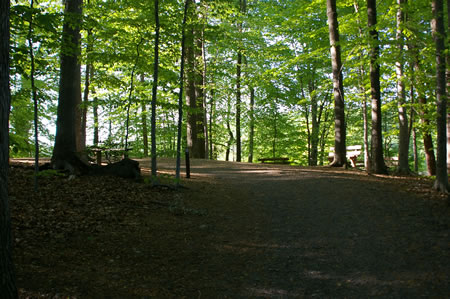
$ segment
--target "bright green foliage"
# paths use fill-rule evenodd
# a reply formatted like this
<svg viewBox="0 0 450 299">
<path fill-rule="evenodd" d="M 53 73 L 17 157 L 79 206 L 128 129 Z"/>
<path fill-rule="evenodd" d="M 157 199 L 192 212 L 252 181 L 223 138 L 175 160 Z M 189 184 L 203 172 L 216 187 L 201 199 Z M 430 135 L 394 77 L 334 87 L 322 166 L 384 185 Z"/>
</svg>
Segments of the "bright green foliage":
<svg viewBox="0 0 450 299">
<path fill-rule="evenodd" d="M 317 164 L 327 164 L 329 148 L 334 145 L 331 69 L 325 0 L 247 0 L 247 11 L 245 15 L 239 12 L 239 1 L 203 0 L 195 4 L 206 18 L 192 18 L 189 22 L 204 26 L 206 69 L 206 111 L 212 125 L 208 130 L 214 158 L 223 159 L 229 146 L 232 160 L 234 141 L 229 132 L 235 133 L 236 69 L 237 49 L 241 49 L 244 59 L 242 67 L 242 98 L 241 115 L 243 160 L 249 155 L 250 87 L 255 89 L 255 119 L 254 162 L 259 158 L 285 156 L 302 165 L 309 165 L 317 150 Z M 93 64 L 88 107 L 88 144 L 92 142 L 93 121 L 92 112 L 93 98 L 98 99 L 100 142 L 124 143 L 127 104 L 130 104 L 130 137 L 133 156 L 143 156 L 142 127 L 142 103 L 150 107 L 153 73 L 153 54 L 155 26 L 153 1 L 137 1 L 85 0 L 82 38 L 83 42 L 82 65 Z M 46 143 L 50 146 L 55 131 L 49 130 L 54 124 L 58 81 L 59 49 L 71 47 L 60 43 L 62 6 L 53 2 L 40 3 L 31 13 L 28 2 L 21 0 L 12 5 L 12 77 L 11 146 L 13 155 L 32 155 L 31 128 L 32 122 L 27 35 L 29 15 L 33 12 L 35 25 L 33 35 L 40 106 L 41 129 Z M 434 81 L 435 66 L 434 47 L 430 32 L 431 8 L 428 1 L 409 1 L 406 8 L 408 16 L 404 30 L 407 42 L 403 56 L 407 96 L 405 107 L 415 115 L 413 125 L 417 129 L 419 150 L 423 148 L 420 133 L 426 129 L 435 132 Z M 337 2 L 346 100 L 347 145 L 363 144 L 363 122 L 362 105 L 364 97 L 370 94 L 368 50 L 370 41 L 368 34 L 365 0 L 347 0 Z M 184 0 L 160 0 L 160 60 L 157 115 L 157 148 L 159 156 L 175 156 L 176 140 L 178 73 L 180 63 L 181 29 Z M 381 50 L 380 56 L 385 156 L 392 157 L 398 154 L 398 110 L 396 96 L 395 62 L 398 57 L 395 35 L 397 1 L 378 1 L 378 27 Z M 430 127 L 424 128 L 417 113 L 423 110 L 426 118 L 432 120 Z M 417 103 L 418 91 L 427 97 L 429 106 L 423 107 Z M 92 52 L 87 53 L 87 30 L 92 30 Z M 412 67 L 416 58 L 422 65 L 422 72 L 414 71 Z M 418 152 L 422 170 L 424 169 L 423 152 Z M 135 69 L 133 88 L 130 96 L 132 73 Z M 355 3 L 359 5 L 359 12 L 355 13 Z M 237 30 L 241 22 L 243 30 Z"/>
</svg>

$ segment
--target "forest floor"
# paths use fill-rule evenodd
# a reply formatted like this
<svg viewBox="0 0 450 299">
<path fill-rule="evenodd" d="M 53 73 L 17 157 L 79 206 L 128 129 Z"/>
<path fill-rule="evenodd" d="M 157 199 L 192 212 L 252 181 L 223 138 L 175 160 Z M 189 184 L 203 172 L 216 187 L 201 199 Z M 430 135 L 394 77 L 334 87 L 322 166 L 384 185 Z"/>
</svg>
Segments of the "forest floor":
<svg viewBox="0 0 450 299">
<path fill-rule="evenodd" d="M 317 298 L 356 297 L 410 298 L 421 297 L 448 298 L 450 291 L 450 210 L 445 197 L 431 190 L 432 181 L 424 178 L 368 175 L 361 171 L 319 167 L 315 168 L 192 160 L 192 179 L 182 179 L 183 188 L 175 190 L 118 178 L 84 176 L 71 179 L 49 173 L 41 177 L 39 192 L 33 191 L 33 171 L 14 160 L 10 172 L 10 195 L 14 240 L 14 259 L 21 298 Z M 161 181 L 171 182 L 175 163 L 173 159 L 159 159 Z M 149 175 L 149 160 L 140 160 L 144 175 Z"/>
</svg>

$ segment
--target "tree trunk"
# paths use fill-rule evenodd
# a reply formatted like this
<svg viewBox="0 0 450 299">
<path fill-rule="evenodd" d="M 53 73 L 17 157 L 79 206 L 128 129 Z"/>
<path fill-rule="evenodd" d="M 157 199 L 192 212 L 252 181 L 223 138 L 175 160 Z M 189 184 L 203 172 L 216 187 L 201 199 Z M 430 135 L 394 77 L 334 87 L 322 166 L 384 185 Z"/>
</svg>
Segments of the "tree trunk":
<svg viewBox="0 0 450 299">
<path fill-rule="evenodd" d="M 405 89 L 403 66 L 403 57 L 404 39 L 403 30 L 405 15 L 403 11 L 406 4 L 408 0 L 397 0 L 398 7 L 397 12 L 397 25 L 396 36 L 398 52 L 398 59 L 395 64 L 396 68 L 397 82 L 398 114 L 399 126 L 399 147 L 398 158 L 399 160 L 397 172 L 401 174 L 407 174 L 410 172 L 409 163 L 409 140 L 410 138 L 408 124 L 407 111 L 405 105 L 406 96 Z"/>
<path fill-rule="evenodd" d="M 278 115 L 277 102 L 275 99 L 274 104 L 274 109 L 273 122 L 273 126 L 274 132 L 272 144 L 272 157 L 276 157 L 276 147 L 278 135 L 278 125 L 277 123 L 278 119 Z"/>
<path fill-rule="evenodd" d="M 94 122 L 93 139 L 93 143 L 94 145 L 98 145 L 99 141 L 99 126 L 98 107 L 98 98 L 96 97 L 94 97 L 93 102 L 93 118 Z"/>
<path fill-rule="evenodd" d="M 226 161 L 229 161 L 229 157 L 231 149 L 234 139 L 233 133 L 231 129 L 230 122 L 231 108 L 231 104 L 229 98 L 228 100 L 227 107 L 227 111 L 226 124 L 229 137 L 227 144 L 226 153 Z"/>
<path fill-rule="evenodd" d="M 410 139 L 412 135 L 412 139 L 414 167 L 414 173 L 418 173 L 419 168 L 418 151 L 417 142 L 417 138 L 415 124 L 415 109 L 412 108 L 410 111 L 410 118 L 409 131 Z M 411 105 L 414 105 L 415 101 L 414 94 L 414 86 L 412 83 L 410 86 L 410 93 Z M 412 76 L 412 81 L 416 80 L 414 75 L 412 75 Z M 413 72 L 414 68 L 412 64 L 411 67 L 411 72 Z"/>
<path fill-rule="evenodd" d="M 237 58 L 237 66 L 236 73 L 237 71 L 236 92 L 236 160 L 237 162 L 241 162 L 241 73 L 242 55 L 240 50 L 239 50 Z"/>
<path fill-rule="evenodd" d="M 93 49 L 93 39 L 92 30 L 90 27 L 87 31 L 87 40 L 86 53 L 85 80 L 83 96 L 83 104 L 81 110 L 81 137 L 79 141 L 78 148 L 82 150 L 86 149 L 86 139 L 87 119 L 87 115 L 89 100 L 90 85 L 91 81 L 91 76 L 93 68 L 91 58 L 91 53 Z"/>
<path fill-rule="evenodd" d="M 205 29 L 203 25 L 201 33 L 201 49 L 203 66 L 202 71 L 202 83 L 201 87 L 203 94 L 202 98 L 203 118 L 203 126 L 204 144 L 205 150 L 204 158 L 209 158 L 209 145 L 208 122 L 207 99 L 206 91 L 207 81 L 207 62 L 204 32 Z M 207 21 L 205 16 L 205 23 Z"/>
<path fill-rule="evenodd" d="M 446 72 L 445 49 L 445 43 L 446 35 L 444 27 L 443 10 L 443 0 L 433 0 L 432 3 L 433 18 L 432 23 L 432 32 L 436 47 L 436 90 L 437 112 L 437 148 L 436 179 L 434 185 L 435 189 L 441 192 L 448 192 L 447 155 L 447 138 L 446 134 L 447 126 L 446 122 L 447 118 L 446 95 Z"/>
<path fill-rule="evenodd" d="M 211 160 L 214 159 L 213 136 L 212 127 L 214 122 L 215 112 L 215 93 L 213 88 L 211 91 L 210 109 L 209 126 L 209 157 Z"/>
<path fill-rule="evenodd" d="M 311 166 L 311 131 L 309 121 L 309 107 L 305 100 L 304 111 L 304 115 L 306 123 L 307 139 L 307 158 L 308 166 Z M 303 100 L 307 98 L 306 97 L 304 89 L 303 81 L 301 77 L 299 77 L 300 87 L 301 92 Z"/>
<path fill-rule="evenodd" d="M 236 76 L 236 161 L 241 163 L 241 155 L 242 157 L 241 148 L 241 69 L 243 58 L 242 50 L 239 46 L 237 57 Z M 246 14 L 246 0 L 239 0 L 239 5 L 240 5 L 239 9 L 242 14 Z M 241 21 L 238 25 L 238 29 L 239 33 L 242 33 L 242 29 L 243 25 Z"/>
<path fill-rule="evenodd" d="M 192 2 L 192 0 L 185 0 L 184 11 L 182 26 L 181 56 L 179 82 L 178 108 L 178 115 L 177 138 L 177 144 L 176 167 L 176 181 L 178 186 L 180 180 L 181 160 L 181 144 L 182 126 L 183 104 L 184 75 L 185 54 L 186 50 L 185 43 L 186 45 L 186 23 L 189 6 Z"/>
<path fill-rule="evenodd" d="M 249 163 L 253 163 L 254 145 L 254 136 L 255 122 L 254 113 L 255 95 L 255 91 L 253 87 L 250 87 L 250 111 L 249 109 L 250 122 L 249 127 L 250 125 L 249 140 L 249 154 L 248 161 Z"/>
<path fill-rule="evenodd" d="M 447 113 L 447 172 L 449 175 L 450 171 L 450 113 Z M 450 94 L 450 52 L 448 48 L 448 44 L 447 43 L 447 47 L 446 64 L 447 65 L 446 72 L 446 92 L 447 98 Z M 450 32 L 450 2 L 447 0 L 447 26 L 448 24 L 447 31 L 447 39 L 448 39 Z"/>
<path fill-rule="evenodd" d="M 187 81 L 186 88 L 186 103 L 188 107 L 187 114 L 187 144 L 191 157 L 196 158 L 205 158 L 205 144 L 203 106 L 203 101 L 204 93 L 202 83 L 202 61 L 201 34 L 199 38 L 199 31 L 195 29 L 195 24 L 189 24 L 186 34 L 186 77 Z M 192 8 L 194 12 L 189 14 L 194 14 L 196 10 Z"/>
<path fill-rule="evenodd" d="M 369 129 L 367 113 L 367 97 L 365 88 L 364 84 L 364 80 L 365 74 L 363 60 L 363 53 L 360 53 L 359 58 L 361 60 L 360 65 L 358 69 L 359 74 L 358 82 L 360 93 L 360 95 L 363 99 L 362 107 L 363 125 L 363 132 L 364 154 L 364 166 L 367 172 L 370 172 L 370 166 L 371 162 L 370 155 L 369 137 L 368 131 Z M 354 3 L 355 12 L 357 15 L 357 21 L 359 33 L 359 37 L 363 38 L 363 32 L 360 19 L 359 10 L 359 5 L 356 0 Z"/>
<path fill-rule="evenodd" d="M 11 99 L 9 85 L 9 66 L 10 20 L 9 16 L 10 12 L 10 1 L 0 0 L 0 36 L 2 37 L 0 40 L 0 291 L 1 297 L 6 299 L 13 298 L 18 298 L 14 268 L 12 258 L 12 246 L 11 223 L 8 193 L 8 176 L 9 144 L 9 133 L 8 124 Z"/>
<path fill-rule="evenodd" d="M 159 11 L 159 0 L 154 0 L 155 18 L 155 34 L 154 57 L 154 70 L 153 79 L 152 94 L 151 117 L 151 172 L 153 180 L 156 180 L 157 174 L 157 162 L 156 139 L 156 114 L 157 94 L 158 82 L 159 60 L 159 42 L 160 34 Z"/>
<path fill-rule="evenodd" d="M 125 151 L 126 149 L 124 156 L 126 158 L 128 157 L 129 139 L 130 116 L 130 112 L 131 106 L 133 99 L 134 85 L 135 75 L 139 60 L 140 56 L 140 47 L 144 41 L 144 37 L 143 39 L 142 35 L 139 41 L 136 46 L 136 56 L 134 64 L 131 72 L 130 79 L 130 86 L 126 111 L 126 120 L 125 141 Z"/>
<path fill-rule="evenodd" d="M 195 97 L 196 105 L 195 103 L 196 111 L 195 110 L 196 118 L 197 144 L 196 150 L 197 154 L 193 157 L 204 159 L 206 159 L 207 147 L 206 139 L 207 133 L 206 119 L 205 98 L 206 94 L 205 91 L 205 87 L 204 66 L 205 62 L 203 58 L 203 28 L 201 29 L 197 29 L 194 31 L 195 45 L 194 49 L 195 53 L 194 67 L 195 73 L 194 77 L 195 83 Z"/>
<path fill-rule="evenodd" d="M 81 102 L 81 80 L 79 59 L 80 51 L 80 30 L 82 10 L 82 0 L 67 0 L 65 3 L 65 11 L 60 60 L 60 72 L 59 95 L 57 112 L 56 135 L 52 158 L 53 167 L 57 169 L 68 168 L 74 171 L 72 163 L 76 160 L 77 146 L 77 139 L 79 136 L 81 123 L 79 105 Z"/>
<path fill-rule="evenodd" d="M 337 167 L 346 166 L 346 135 L 345 112 L 343 81 L 341 57 L 341 50 L 339 42 L 339 34 L 337 17 L 336 0 L 327 0 L 327 13 L 328 17 L 331 59 L 333 76 L 334 109 L 335 121 L 335 150 L 334 159 L 331 165 Z"/>
<path fill-rule="evenodd" d="M 314 80 L 315 70 L 312 70 L 312 77 L 309 82 L 309 93 L 311 101 L 311 129 L 309 133 L 308 132 L 310 141 L 309 143 L 310 147 L 309 154 L 309 166 L 317 166 L 318 158 L 318 151 L 319 133 L 318 110 L 318 101 L 317 97 L 314 93 L 316 89 Z"/>
<path fill-rule="evenodd" d="M 191 26 L 187 26 L 186 31 L 186 52 L 185 57 L 186 63 L 186 93 L 185 91 L 187 110 L 186 116 L 187 128 L 187 146 L 189 150 L 191 157 L 195 153 L 197 156 L 195 148 L 197 147 L 197 137 L 198 135 L 196 123 L 197 123 L 196 113 L 195 85 L 195 66 L 194 43 L 194 30 Z"/>
<path fill-rule="evenodd" d="M 414 163 L 414 170 L 417 174 L 419 169 L 418 155 L 417 138 L 416 132 L 416 128 L 413 128 L 412 132 L 413 144 Z"/>
<path fill-rule="evenodd" d="M 384 161 L 383 154 L 382 131 L 381 99 L 380 82 L 380 67 L 378 62 L 379 52 L 380 51 L 378 37 L 378 32 L 376 29 L 377 20 L 376 5 L 376 0 L 367 0 L 368 24 L 370 31 L 371 42 L 370 57 L 370 70 L 372 113 L 372 123 L 371 146 L 371 172 L 378 174 L 387 174 L 387 169 Z"/>
<path fill-rule="evenodd" d="M 328 121 L 329 115 L 328 110 L 329 109 L 325 110 L 324 123 L 325 125 L 322 126 L 320 136 L 320 151 L 321 153 L 320 158 L 319 165 L 324 165 L 325 149 L 326 142 L 329 132 L 329 128 Z"/>
<path fill-rule="evenodd" d="M 34 126 L 35 148 L 35 154 L 34 177 L 34 189 L 36 193 L 38 190 L 38 183 L 39 161 L 39 133 L 38 129 L 39 125 L 38 118 L 38 104 L 37 91 L 35 83 L 35 58 L 34 54 L 32 34 L 33 34 L 33 13 L 30 14 L 28 37 L 27 38 L 29 46 L 30 64 L 30 72 L 31 94 L 33 103 L 34 113 Z M 34 9 L 34 1 L 32 0 L 30 3 L 30 8 L 32 12 Z"/>
<path fill-rule="evenodd" d="M 146 99 L 142 96 L 141 103 L 141 113 L 142 131 L 143 143 L 144 157 L 148 157 L 149 153 L 148 138 L 148 133 L 147 114 L 147 110 Z M 145 83 L 145 78 L 143 74 L 141 74 L 141 83 Z"/>
</svg>

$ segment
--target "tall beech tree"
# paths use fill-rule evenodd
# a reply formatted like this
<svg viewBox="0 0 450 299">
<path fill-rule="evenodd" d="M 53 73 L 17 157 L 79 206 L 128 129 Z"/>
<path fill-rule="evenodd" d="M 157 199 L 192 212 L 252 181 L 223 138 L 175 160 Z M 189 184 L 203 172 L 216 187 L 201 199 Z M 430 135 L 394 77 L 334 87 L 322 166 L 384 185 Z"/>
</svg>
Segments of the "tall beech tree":
<svg viewBox="0 0 450 299">
<path fill-rule="evenodd" d="M 330 47 L 333 78 L 334 111 L 335 115 L 335 150 L 334 159 L 331 165 L 338 167 L 346 165 L 346 135 L 345 112 L 343 81 L 341 57 L 341 48 L 339 42 L 339 34 L 337 17 L 336 0 L 327 0 L 327 10 L 329 29 Z"/>
<path fill-rule="evenodd" d="M 0 36 L 2 37 L 0 41 L 0 292 L 1 298 L 9 299 L 10 298 L 18 298 L 14 268 L 12 258 L 12 246 L 11 223 L 8 193 L 8 176 L 9 144 L 9 135 L 8 124 L 11 98 L 9 82 L 9 69 L 10 65 L 9 62 L 10 58 L 9 54 L 10 46 L 10 0 L 0 0 Z"/>
<path fill-rule="evenodd" d="M 397 79 L 397 94 L 398 108 L 399 130 L 399 144 L 398 159 L 399 159 L 397 171 L 402 174 L 407 174 L 410 172 L 409 163 L 409 143 L 410 137 L 407 113 L 407 110 L 405 106 L 406 95 L 404 73 L 403 67 L 404 63 L 403 55 L 404 57 L 404 37 L 403 30 L 404 32 L 405 15 L 404 11 L 407 0 L 397 0 L 397 12 L 396 16 L 397 24 L 396 35 L 398 54 L 398 59 L 395 63 Z"/>
<path fill-rule="evenodd" d="M 157 175 L 157 162 L 156 139 L 156 115 L 157 93 L 158 83 L 159 61 L 159 43 L 160 33 L 159 10 L 159 0 L 154 0 L 155 18 L 155 35 L 154 58 L 154 66 L 153 81 L 152 94 L 151 117 L 151 155 L 152 177 L 155 179 Z"/>
<path fill-rule="evenodd" d="M 371 165 L 370 169 L 372 173 L 383 174 L 387 173 L 387 169 L 384 162 L 383 153 L 382 130 L 381 96 L 380 79 L 380 66 L 378 61 L 380 49 L 378 35 L 378 30 L 376 29 L 377 21 L 376 0 L 367 0 L 368 23 L 370 38 L 371 36 L 370 45 L 370 74 L 371 88 L 372 118 L 371 150 Z"/>
<path fill-rule="evenodd" d="M 183 19 L 182 24 L 181 47 L 181 53 L 179 79 L 178 107 L 178 120 L 177 131 L 176 154 L 176 179 L 178 185 L 180 181 L 181 161 L 181 143 L 182 131 L 183 109 L 183 101 L 184 79 L 185 56 L 186 48 L 186 30 L 187 16 L 189 8 L 193 0 L 185 0 L 184 7 Z"/>
<path fill-rule="evenodd" d="M 359 53 L 358 58 L 360 59 L 360 63 L 358 67 L 358 85 L 359 93 L 362 98 L 362 105 L 363 129 L 364 156 L 364 165 L 367 171 L 370 171 L 370 164 L 369 136 L 368 132 L 369 130 L 367 110 L 367 100 L 366 89 L 364 83 L 364 78 L 366 73 L 364 66 L 363 53 Z M 363 29 L 361 23 L 360 15 L 360 11 L 358 1 L 354 1 L 354 7 L 357 18 L 356 22 L 357 22 L 359 37 L 363 39 Z"/>
<path fill-rule="evenodd" d="M 450 50 L 448 44 L 450 41 L 450 5 L 448 1 L 447 2 L 447 37 L 447 49 L 446 62 L 447 66 L 446 71 L 446 91 L 447 101 L 450 94 Z M 447 173 L 450 174 L 450 112 L 448 112 L 447 115 Z"/>
<path fill-rule="evenodd" d="M 186 34 L 186 54 L 185 58 L 186 72 L 186 103 L 188 107 L 187 112 L 187 144 L 190 152 L 190 156 L 194 158 L 206 158 L 205 120 L 203 104 L 204 93 L 203 78 L 203 67 L 202 42 L 203 35 L 202 30 L 198 24 L 197 19 L 198 10 L 196 4 L 191 3 L 188 13 L 191 21 L 187 23 Z"/>
<path fill-rule="evenodd" d="M 250 120 L 249 127 L 250 125 L 249 132 L 249 150 L 248 161 L 249 163 L 253 163 L 254 148 L 254 144 L 255 124 L 255 113 L 254 109 L 255 105 L 255 90 L 252 85 L 251 87 L 250 85 L 250 101 L 249 114 Z"/>
<path fill-rule="evenodd" d="M 67 168 L 73 171 L 77 160 L 76 155 L 78 150 L 77 145 L 77 139 L 81 133 L 80 126 L 81 122 L 79 109 L 81 102 L 81 79 L 79 59 L 80 51 L 80 29 L 82 13 L 82 0 L 65 0 L 64 19 L 60 60 L 60 79 L 55 142 L 53 151 L 52 160 L 53 167 L 58 169 Z"/>
<path fill-rule="evenodd" d="M 446 69 L 445 44 L 446 36 L 444 24 L 444 9 L 443 0 L 433 0 L 432 5 L 433 19 L 431 23 L 433 36 L 435 42 L 436 52 L 436 91 L 437 113 L 437 148 L 436 179 L 434 185 L 435 189 L 442 192 L 448 192 L 447 156 L 447 139 L 446 132 L 447 128 L 446 123 L 447 119 L 446 80 Z"/>
<path fill-rule="evenodd" d="M 30 3 L 30 15 L 28 35 L 27 37 L 28 41 L 30 61 L 31 68 L 30 69 L 31 96 L 33 101 L 34 113 L 34 126 L 35 148 L 35 160 L 34 171 L 35 169 L 34 178 L 34 185 L 35 191 L 38 191 L 38 183 L 39 161 L 39 146 L 38 115 L 38 103 L 37 90 L 35 82 L 36 72 L 35 61 L 33 37 L 33 19 L 34 1 L 32 0 Z"/>
<path fill-rule="evenodd" d="M 242 93 L 241 89 L 243 56 L 242 51 L 243 50 L 240 44 L 237 51 L 236 74 L 236 116 L 235 118 L 236 122 L 235 127 L 236 125 L 236 161 L 241 163 L 242 157 L 241 132 L 241 112 L 242 98 L 241 100 Z M 246 12 L 247 8 L 246 7 L 247 5 L 246 0 L 239 0 L 239 11 L 243 16 Z M 243 23 L 241 20 L 238 24 L 238 31 L 240 35 L 243 31 Z"/>
</svg>

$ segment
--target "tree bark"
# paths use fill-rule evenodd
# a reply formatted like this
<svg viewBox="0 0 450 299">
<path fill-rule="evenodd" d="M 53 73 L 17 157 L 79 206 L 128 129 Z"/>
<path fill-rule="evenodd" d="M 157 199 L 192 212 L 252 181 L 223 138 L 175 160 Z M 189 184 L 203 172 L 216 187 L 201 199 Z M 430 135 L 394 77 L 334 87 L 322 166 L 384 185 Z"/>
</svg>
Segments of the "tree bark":
<svg viewBox="0 0 450 299">
<path fill-rule="evenodd" d="M 0 0 L 0 35 L 2 38 L 0 40 L 0 291 L 1 297 L 6 299 L 13 298 L 18 298 L 14 268 L 12 258 L 12 246 L 11 223 L 8 192 L 9 131 L 8 126 L 11 98 L 9 84 L 9 66 L 10 34 L 10 1 Z"/>
<path fill-rule="evenodd" d="M 309 149 L 309 166 L 317 166 L 318 158 L 319 129 L 318 114 L 318 101 L 317 97 L 314 93 L 316 89 L 315 82 L 315 71 L 313 68 L 312 73 L 312 78 L 310 79 L 308 88 L 311 101 L 311 130 L 309 130 L 309 125 L 308 123 Z"/>
<path fill-rule="evenodd" d="M 241 46 L 239 46 L 237 55 L 236 76 L 236 135 L 236 161 L 241 163 L 242 157 L 241 159 L 242 154 L 241 143 L 241 69 L 243 57 Z M 242 14 L 246 14 L 246 0 L 239 0 L 239 5 L 240 5 L 239 9 Z M 243 25 L 241 21 L 238 25 L 238 29 L 241 34 Z"/>
<path fill-rule="evenodd" d="M 89 101 L 89 97 L 91 76 L 93 68 L 91 60 L 91 54 L 93 46 L 93 41 L 92 30 L 90 27 L 87 32 L 86 60 L 85 80 L 83 96 L 83 104 L 81 110 L 81 137 L 79 141 L 78 148 L 82 150 L 86 149 L 86 140 L 87 118 L 87 114 Z"/>
<path fill-rule="evenodd" d="M 397 26 L 396 35 L 398 54 L 398 59 L 395 64 L 396 68 L 397 82 L 398 115 L 399 125 L 399 147 L 398 158 L 399 160 L 397 172 L 401 174 L 410 174 L 409 161 L 409 145 L 410 137 L 408 123 L 407 111 L 405 106 L 406 96 L 404 78 L 403 63 L 404 65 L 403 58 L 404 38 L 403 29 L 405 18 L 404 7 L 408 0 L 397 0 L 398 7 L 397 10 Z"/>
<path fill-rule="evenodd" d="M 447 45 L 446 66 L 447 64 L 446 73 L 446 92 L 447 100 L 450 93 L 450 51 L 448 51 L 448 43 L 447 41 Z M 447 113 L 447 174 L 449 174 L 450 172 L 450 113 Z M 449 40 L 450 30 L 450 1 L 447 0 L 447 40 Z"/>
<path fill-rule="evenodd" d="M 410 138 L 412 137 L 413 154 L 414 166 L 414 172 L 418 174 L 419 167 L 418 152 L 417 141 L 417 137 L 415 123 L 415 110 L 413 107 L 411 110 L 410 108 L 409 132 Z M 410 93 L 411 105 L 414 105 L 415 101 L 414 86 L 412 83 L 410 86 Z M 414 68 L 413 64 L 410 67 L 412 73 L 414 69 Z M 412 75 L 412 76 L 412 81 L 416 80 L 414 75 Z"/>
<path fill-rule="evenodd" d="M 241 162 L 241 74 L 242 54 L 240 50 L 239 50 L 237 58 L 236 75 L 237 73 L 236 90 L 236 160 L 237 162 Z"/>
<path fill-rule="evenodd" d="M 380 66 L 378 62 L 379 53 L 380 51 L 378 37 L 378 32 L 376 29 L 377 20 L 376 5 L 376 0 L 367 0 L 368 24 L 370 31 L 369 33 L 371 38 L 370 59 L 370 70 L 372 113 L 372 123 L 371 146 L 371 172 L 378 174 L 387 174 L 387 169 L 384 161 L 383 154 L 382 131 L 381 99 L 380 80 Z"/>
<path fill-rule="evenodd" d="M 206 78 L 203 76 L 207 74 L 204 73 L 205 67 L 205 62 L 203 54 L 203 28 L 196 28 L 194 32 L 195 44 L 194 49 L 195 53 L 194 68 L 195 91 L 196 111 L 195 110 L 196 118 L 197 143 L 197 147 L 196 149 L 197 153 L 196 158 L 206 159 L 207 148 L 207 144 L 206 140 L 207 136 L 207 131 L 205 101 L 206 91 L 205 93 Z"/>
<path fill-rule="evenodd" d="M 27 38 L 29 46 L 30 64 L 30 72 L 31 94 L 33 103 L 34 113 L 34 126 L 35 148 L 35 154 L 34 177 L 34 189 L 36 193 L 38 190 L 38 183 L 39 161 L 39 131 L 38 129 L 39 125 L 38 110 L 38 106 L 37 89 L 35 83 L 35 59 L 32 34 L 33 34 L 33 17 L 33 11 L 30 15 L 28 35 Z M 34 1 L 32 0 L 30 3 L 30 8 L 32 12 L 34 9 Z"/>
<path fill-rule="evenodd" d="M 360 60 L 360 65 L 358 69 L 359 74 L 358 82 L 360 93 L 360 95 L 363 99 L 362 107 L 363 125 L 363 132 L 364 154 L 364 166 L 367 172 L 370 172 L 370 166 L 371 162 L 370 155 L 370 150 L 368 133 L 369 129 L 367 113 L 367 97 L 364 82 L 365 73 L 363 61 L 363 53 L 360 53 L 359 57 L 361 61 Z M 355 12 L 357 15 L 357 22 L 358 26 L 359 34 L 362 39 L 363 36 L 363 32 L 360 19 L 359 10 L 359 5 L 356 0 L 354 3 Z"/>
<path fill-rule="evenodd" d="M 185 55 L 186 75 L 186 87 L 185 85 L 186 93 L 185 91 L 187 110 L 186 116 L 187 130 L 187 146 L 189 150 L 191 156 L 195 154 L 196 156 L 197 140 L 198 133 L 197 130 L 197 118 L 195 113 L 197 109 L 196 105 L 195 90 L 195 66 L 194 43 L 195 40 L 194 35 L 194 29 L 190 24 L 186 29 L 186 51 Z"/>
<path fill-rule="evenodd" d="M 335 120 L 335 150 L 334 159 L 331 165 L 337 167 L 346 166 L 346 135 L 345 112 L 343 81 L 341 57 L 341 50 L 339 42 L 339 33 L 337 17 L 336 0 L 327 0 L 327 10 L 329 29 L 330 46 L 333 77 L 334 110 Z"/>
<path fill-rule="evenodd" d="M 181 56 L 179 80 L 178 110 L 178 124 L 177 128 L 176 163 L 176 181 L 178 186 L 180 181 L 181 159 L 181 140 L 182 130 L 183 108 L 183 101 L 184 79 L 184 70 L 185 58 L 186 46 L 185 48 L 186 40 L 186 23 L 189 6 L 192 2 L 192 0 L 185 0 L 184 11 L 182 26 Z"/>
<path fill-rule="evenodd" d="M 231 104 L 229 99 L 228 98 L 227 107 L 227 111 L 226 124 L 229 137 L 228 141 L 227 142 L 226 155 L 225 159 L 227 160 L 225 161 L 229 161 L 229 158 L 232 145 L 234 141 L 234 138 L 233 133 L 231 129 L 230 122 L 231 108 Z"/>
<path fill-rule="evenodd" d="M 60 72 L 59 95 L 57 112 L 56 135 L 52 158 L 53 167 L 57 169 L 68 168 L 73 170 L 74 165 L 70 165 L 77 159 L 76 154 L 78 150 L 77 145 L 77 141 L 80 135 L 80 126 L 81 122 L 79 106 L 81 102 L 81 80 L 79 59 L 80 51 L 80 30 L 82 10 L 82 0 L 67 0 L 65 3 L 65 10 L 60 60 Z"/>
<path fill-rule="evenodd" d="M 433 19 L 431 25 L 436 48 L 436 91 L 437 113 L 437 150 L 436 173 L 436 179 L 434 185 L 435 189 L 441 192 L 448 192 L 447 156 L 447 127 L 446 86 L 446 72 L 445 49 L 445 41 L 446 35 L 444 27 L 444 21 L 443 14 L 444 12 L 442 0 L 433 0 L 432 5 Z"/>
<path fill-rule="evenodd" d="M 196 28 L 195 24 L 190 23 L 187 29 L 186 36 L 186 78 L 187 82 L 186 87 L 186 103 L 188 107 L 187 114 L 187 144 L 191 158 L 205 158 L 205 144 L 203 99 L 204 95 L 202 74 L 203 70 L 202 65 L 202 51 L 201 47 L 202 43 L 200 31 Z M 195 6 L 190 14 L 192 15 L 196 13 Z"/>
<path fill-rule="evenodd" d="M 250 87 L 250 111 L 249 109 L 250 122 L 249 127 L 250 125 L 249 140 L 249 154 L 248 161 L 249 163 L 253 163 L 254 145 L 254 137 L 255 119 L 254 115 L 255 95 L 255 89 L 252 87 Z"/>
<path fill-rule="evenodd" d="M 143 147 L 144 153 L 144 157 L 148 157 L 149 153 L 148 135 L 148 131 L 147 114 L 148 114 L 147 109 L 146 100 L 143 96 L 141 99 L 141 115 L 142 129 Z M 141 74 L 141 84 L 145 83 L 145 78 L 143 74 Z"/>
<path fill-rule="evenodd" d="M 156 180 L 157 174 L 157 161 L 156 138 L 156 115 L 157 93 L 158 83 L 159 61 L 159 42 L 160 34 L 159 11 L 159 0 L 154 0 L 155 18 L 155 34 L 154 57 L 154 68 L 153 79 L 152 94 L 151 117 L 151 172 L 153 180 Z"/>
<path fill-rule="evenodd" d="M 214 159 L 214 155 L 213 138 L 213 133 L 212 129 L 214 121 L 215 113 L 215 93 L 213 88 L 211 91 L 210 109 L 209 126 L 209 143 L 208 141 L 209 147 L 209 157 L 211 160 Z"/>
<path fill-rule="evenodd" d="M 99 141 L 99 126 L 98 107 L 98 99 L 95 95 L 93 101 L 93 118 L 94 122 L 93 139 L 93 143 L 94 145 L 98 145 Z"/>
<path fill-rule="evenodd" d="M 205 27 L 203 24 L 201 34 L 201 49 L 203 66 L 202 71 L 202 83 L 201 87 L 203 94 L 202 98 L 203 118 L 203 127 L 204 143 L 205 149 L 204 158 L 209 158 L 209 145 L 208 122 L 207 99 L 206 91 L 207 81 L 207 59 L 205 41 L 204 33 Z M 205 18 L 205 24 L 207 21 L 205 16 Z"/>
<path fill-rule="evenodd" d="M 139 60 L 140 56 L 140 47 L 144 41 L 144 39 L 141 35 L 140 41 L 137 43 L 136 48 L 136 55 L 135 62 L 132 69 L 130 77 L 130 86 L 126 111 L 126 123 L 125 140 L 124 144 L 126 150 L 124 156 L 126 158 L 128 157 L 129 139 L 130 116 L 131 105 L 133 100 L 134 85 L 135 75 Z"/>
</svg>

